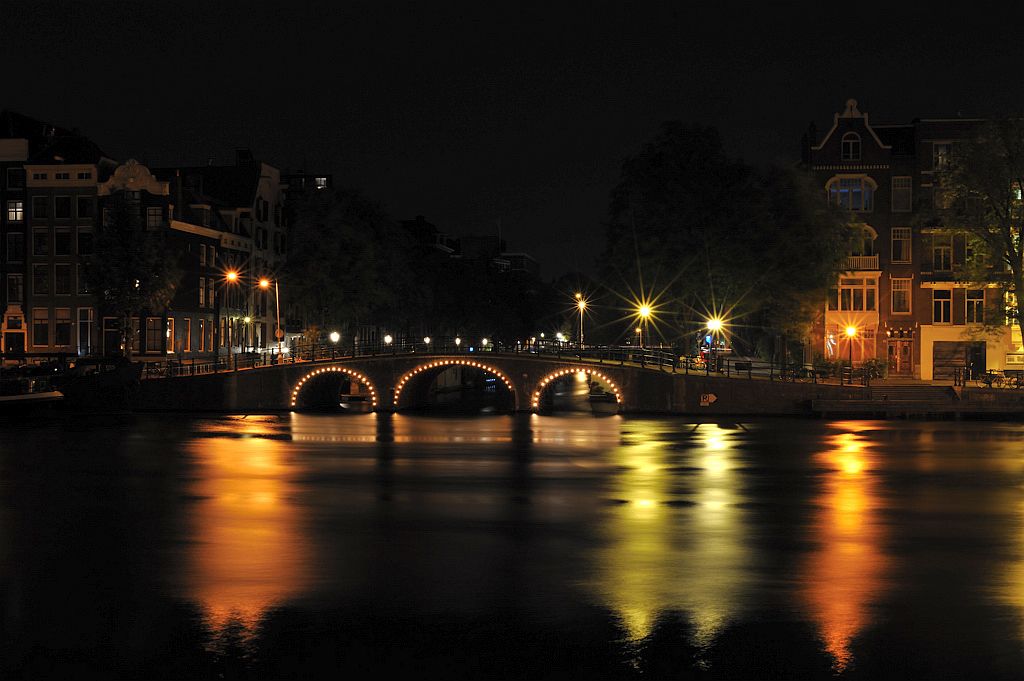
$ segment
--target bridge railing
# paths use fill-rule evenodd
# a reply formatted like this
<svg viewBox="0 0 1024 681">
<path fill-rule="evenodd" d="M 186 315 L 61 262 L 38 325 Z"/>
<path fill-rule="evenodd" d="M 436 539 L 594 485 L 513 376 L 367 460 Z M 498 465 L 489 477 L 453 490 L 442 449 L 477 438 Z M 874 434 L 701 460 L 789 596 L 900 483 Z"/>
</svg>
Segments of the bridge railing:
<svg viewBox="0 0 1024 681">
<path fill-rule="evenodd" d="M 679 356 L 670 348 L 642 348 L 635 346 L 585 346 L 543 339 L 528 343 L 504 344 L 492 342 L 480 346 L 458 341 L 453 337 L 421 342 L 367 342 L 344 345 L 332 343 L 299 344 L 291 347 L 287 353 L 278 354 L 276 348 L 255 352 L 247 352 L 182 360 L 175 359 L 147 363 L 142 377 L 146 379 L 201 375 L 291 364 L 368 357 L 425 354 L 464 356 L 478 356 L 487 354 L 526 355 L 608 365 L 628 366 L 674 373 L 788 382 L 827 383 L 845 385 L 869 385 L 871 377 L 868 372 L 847 367 L 837 374 L 833 368 L 825 369 L 794 363 L 783 363 L 729 356 L 706 358 L 699 356 Z"/>
</svg>

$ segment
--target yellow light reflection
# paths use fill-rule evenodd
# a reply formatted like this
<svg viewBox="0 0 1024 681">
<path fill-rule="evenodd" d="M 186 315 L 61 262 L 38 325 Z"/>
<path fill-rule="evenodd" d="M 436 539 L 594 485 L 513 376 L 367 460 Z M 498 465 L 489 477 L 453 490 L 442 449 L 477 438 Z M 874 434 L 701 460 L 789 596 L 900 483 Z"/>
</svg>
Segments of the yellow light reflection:
<svg viewBox="0 0 1024 681">
<path fill-rule="evenodd" d="M 215 635 L 223 633 L 230 626 L 239 626 L 250 637 L 267 611 L 301 592 L 309 581 L 310 547 L 303 534 L 300 508 L 290 501 L 294 468 L 288 463 L 281 443 L 272 439 L 251 437 L 244 439 L 215 437 L 197 441 L 193 449 L 198 465 L 193 493 L 199 500 L 194 507 L 194 541 L 191 545 L 186 590 L 201 608 L 210 632 Z"/>
<path fill-rule="evenodd" d="M 684 612 L 692 619 L 695 645 L 707 647 L 742 605 L 750 561 L 741 523 L 741 510 L 736 506 L 733 449 L 737 433 L 708 423 L 698 427 L 690 453 L 694 461 L 705 464 L 695 472 L 683 473 L 692 492 L 680 491 L 675 449 L 660 435 L 657 422 L 629 422 L 612 462 L 616 465 L 614 495 L 627 503 L 609 507 L 607 544 L 595 556 L 597 575 L 592 587 L 618 617 L 629 641 L 640 641 L 651 634 L 660 616 L 672 612 Z"/>
<path fill-rule="evenodd" d="M 809 557 L 802 576 L 804 598 L 817 625 L 826 650 L 833 658 L 835 671 L 841 672 L 850 666 L 852 659 L 851 644 L 869 623 L 871 606 L 879 597 L 888 567 L 888 559 L 883 550 L 884 538 L 882 526 L 877 516 L 879 501 L 875 482 L 870 473 L 873 455 L 864 437 L 854 432 L 840 432 L 831 437 L 829 450 L 815 456 L 828 471 L 816 503 L 817 509 L 812 526 L 812 536 L 818 547 Z"/>
</svg>

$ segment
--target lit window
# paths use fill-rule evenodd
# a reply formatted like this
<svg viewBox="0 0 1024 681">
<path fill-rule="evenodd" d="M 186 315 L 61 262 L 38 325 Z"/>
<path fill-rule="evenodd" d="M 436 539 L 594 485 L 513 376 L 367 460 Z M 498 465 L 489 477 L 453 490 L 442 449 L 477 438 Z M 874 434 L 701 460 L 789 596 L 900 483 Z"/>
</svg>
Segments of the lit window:
<svg viewBox="0 0 1024 681">
<path fill-rule="evenodd" d="M 9 200 L 7 203 L 7 222 L 20 222 L 24 221 L 24 202 L 21 200 Z"/>
<path fill-rule="evenodd" d="M 847 178 L 843 177 L 830 180 L 826 187 L 830 205 L 847 210 L 863 212 L 869 212 L 873 210 L 873 196 L 877 186 L 870 178 L 864 177 Z"/>
<path fill-rule="evenodd" d="M 952 150 L 952 144 L 948 142 L 943 142 L 939 143 L 933 143 L 933 170 L 944 170 L 948 168 L 951 160 Z"/>
<path fill-rule="evenodd" d="M 842 278 L 838 289 L 839 297 L 839 309 L 843 311 L 876 311 L 877 289 L 877 278 Z"/>
<path fill-rule="evenodd" d="M 314 182 L 316 189 L 320 190 L 321 189 L 325 189 L 327 186 L 327 177 L 315 177 Z"/>
</svg>

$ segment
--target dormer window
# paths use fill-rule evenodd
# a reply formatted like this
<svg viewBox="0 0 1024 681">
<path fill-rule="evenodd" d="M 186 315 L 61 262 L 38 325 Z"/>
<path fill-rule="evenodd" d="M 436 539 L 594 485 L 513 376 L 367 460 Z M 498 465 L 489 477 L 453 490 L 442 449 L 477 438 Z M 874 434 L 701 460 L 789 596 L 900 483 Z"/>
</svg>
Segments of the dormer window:
<svg viewBox="0 0 1024 681">
<path fill-rule="evenodd" d="M 861 160 L 861 140 L 859 135 L 852 132 L 848 132 L 842 137 L 841 144 L 841 161 L 857 161 Z"/>
<path fill-rule="evenodd" d="M 846 177 L 839 176 L 831 179 L 826 186 L 829 204 L 836 207 L 857 212 L 871 212 L 873 208 L 873 195 L 877 187 L 876 183 L 868 177 L 864 176 Z"/>
</svg>

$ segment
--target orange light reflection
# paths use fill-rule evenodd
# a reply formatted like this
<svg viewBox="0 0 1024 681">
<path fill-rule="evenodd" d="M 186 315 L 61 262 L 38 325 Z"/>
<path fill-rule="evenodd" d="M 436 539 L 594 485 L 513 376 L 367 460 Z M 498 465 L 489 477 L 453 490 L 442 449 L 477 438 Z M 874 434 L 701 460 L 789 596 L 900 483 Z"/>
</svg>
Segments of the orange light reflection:
<svg viewBox="0 0 1024 681">
<path fill-rule="evenodd" d="M 195 540 L 191 547 L 186 589 L 201 608 L 211 633 L 222 633 L 230 626 L 239 626 L 250 637 L 267 610 L 301 592 L 309 580 L 310 547 L 302 532 L 301 509 L 290 499 L 293 477 L 298 473 L 286 459 L 281 443 L 271 439 L 252 437 L 248 438 L 211 438 L 198 441 L 194 446 L 199 467 L 193 493 L 199 499 L 194 508 Z"/>
<path fill-rule="evenodd" d="M 889 562 L 882 550 L 884 537 L 877 513 L 879 502 L 876 484 L 871 475 L 873 459 L 865 438 L 855 432 L 840 432 L 831 437 L 831 449 L 815 456 L 828 469 L 821 493 L 816 502 L 817 510 L 812 527 L 812 535 L 818 546 L 807 562 L 803 579 L 805 599 L 818 626 L 826 650 L 833 657 L 835 670 L 842 673 L 852 662 L 851 643 L 869 622 L 869 607 L 879 596 Z"/>
</svg>

